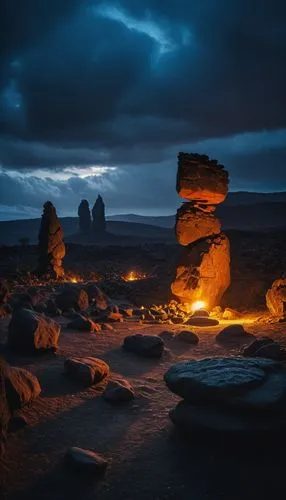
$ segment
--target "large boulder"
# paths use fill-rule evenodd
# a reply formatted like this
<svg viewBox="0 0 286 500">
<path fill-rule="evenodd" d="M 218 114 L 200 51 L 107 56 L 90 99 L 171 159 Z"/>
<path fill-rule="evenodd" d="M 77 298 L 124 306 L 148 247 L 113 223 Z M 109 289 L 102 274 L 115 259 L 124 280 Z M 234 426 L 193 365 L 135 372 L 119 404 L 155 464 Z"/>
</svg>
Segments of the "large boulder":
<svg viewBox="0 0 286 500">
<path fill-rule="evenodd" d="M 59 295 L 55 297 L 55 301 L 58 308 L 64 312 L 66 312 L 72 309 L 79 311 L 84 311 L 88 309 L 89 305 L 89 301 L 87 292 L 84 289 L 72 286 L 70 286 Z"/>
<path fill-rule="evenodd" d="M 101 310 L 105 310 L 108 308 L 109 304 L 109 299 L 105 293 L 94 283 L 88 283 L 85 289 L 88 295 L 89 300 L 96 308 L 97 309 Z"/>
<path fill-rule="evenodd" d="M 5 385 L 6 395 L 10 410 L 13 411 L 21 408 L 39 396 L 41 392 L 41 387 L 37 378 L 27 370 L 22 368 L 14 367 L 9 367 L 6 371 L 5 378 Z"/>
<path fill-rule="evenodd" d="M 154 358 L 158 358 L 162 356 L 164 348 L 164 342 L 161 337 L 152 335 L 133 334 L 128 336 L 124 338 L 123 348 L 128 351 L 144 357 Z"/>
<path fill-rule="evenodd" d="M 172 292 L 180 302 L 191 304 L 199 300 L 205 301 L 209 310 L 218 305 L 224 293 L 230 284 L 230 261 L 229 240 L 222 232 L 220 235 L 201 240 L 183 249 L 183 254 L 177 268 L 176 278 L 171 287 Z"/>
<path fill-rule="evenodd" d="M 183 198 L 193 201 L 198 201 L 204 204 L 213 204 L 215 205 L 224 201 L 228 191 L 228 174 L 222 165 L 219 165 L 216 160 L 211 160 L 205 155 L 183 153 L 181 152 L 178 156 L 177 189 L 178 194 Z"/>
<path fill-rule="evenodd" d="M 109 374 L 110 370 L 108 365 L 102 360 L 97 358 L 91 357 L 75 357 L 66 359 L 64 365 L 65 373 L 72 378 L 73 378 L 85 386 L 89 386 L 98 384 L 106 378 Z"/>
<path fill-rule="evenodd" d="M 281 278 L 274 281 L 271 288 L 267 291 L 266 296 L 266 302 L 268 309 L 273 316 L 279 318 L 283 318 L 285 315 L 286 293 L 286 278 Z"/>
<path fill-rule="evenodd" d="M 226 327 L 222 330 L 220 331 L 216 337 L 216 340 L 220 343 L 225 343 L 223 344 L 232 343 L 237 343 L 248 342 L 255 338 L 252 334 L 248 333 L 241 324 L 234 324 Z"/>
<path fill-rule="evenodd" d="M 48 318 L 43 315 L 25 308 L 14 310 L 9 326 L 8 337 L 8 344 L 12 349 L 24 354 L 33 353 L 57 348 L 61 327 L 54 321 Z"/>
<path fill-rule="evenodd" d="M 259 386 L 266 380 L 268 371 L 274 369 L 278 365 L 274 361 L 267 359 L 254 359 L 234 358 L 208 358 L 197 361 L 190 361 L 178 363 L 170 368 L 164 375 L 164 379 L 169 389 L 189 402 L 218 402 L 227 401 L 242 394 L 247 390 Z"/>
<path fill-rule="evenodd" d="M 216 218 L 213 212 L 206 212 L 196 207 L 191 203 L 185 203 L 177 210 L 175 230 L 178 243 L 184 246 L 186 246 L 200 239 L 219 234 L 221 230 L 221 224 L 218 218 Z"/>
</svg>

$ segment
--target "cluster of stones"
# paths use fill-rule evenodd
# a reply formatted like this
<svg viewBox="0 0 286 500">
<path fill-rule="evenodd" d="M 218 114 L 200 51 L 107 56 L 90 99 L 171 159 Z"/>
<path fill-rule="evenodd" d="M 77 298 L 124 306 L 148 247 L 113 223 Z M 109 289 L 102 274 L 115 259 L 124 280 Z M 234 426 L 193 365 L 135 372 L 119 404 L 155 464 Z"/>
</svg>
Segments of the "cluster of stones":
<svg viewBox="0 0 286 500">
<path fill-rule="evenodd" d="M 221 231 L 221 224 L 214 214 L 216 205 L 224 201 L 228 192 L 228 174 L 222 165 L 218 164 L 216 160 L 211 160 L 205 155 L 178 153 L 177 192 L 182 198 L 190 200 L 178 208 L 175 227 L 177 240 L 184 247 L 180 261 L 177 268 L 176 278 L 171 287 L 172 293 L 183 303 L 192 303 L 198 300 L 208 301 L 209 310 L 218 305 L 230 282 L 230 267 L 229 240 Z"/>
<path fill-rule="evenodd" d="M 241 435 L 252 437 L 257 436 L 265 438 L 267 433 L 272 436 L 286 430 L 286 370 L 279 361 L 258 356 L 254 358 L 233 357 L 227 358 L 209 358 L 196 361 L 190 361 L 179 363 L 171 367 L 165 374 L 164 379 L 169 389 L 184 399 L 170 413 L 170 417 L 174 424 L 182 430 L 191 433 Z"/>
<path fill-rule="evenodd" d="M 92 229 L 95 234 L 102 233 L 106 231 L 105 206 L 103 199 L 99 194 L 91 211 L 87 200 L 82 200 L 78 208 L 79 224 L 80 232 L 83 234 L 90 234 Z M 90 217 L 92 212 L 92 218 Z"/>
<path fill-rule="evenodd" d="M 63 231 L 57 216 L 56 209 L 50 201 L 47 201 L 44 206 L 39 234 L 39 243 L 38 248 L 39 252 L 38 273 L 40 275 L 45 275 L 51 278 L 58 278 L 64 276 L 64 270 L 62 264 L 62 260 L 65 255 L 65 246 L 63 240 Z"/>
</svg>

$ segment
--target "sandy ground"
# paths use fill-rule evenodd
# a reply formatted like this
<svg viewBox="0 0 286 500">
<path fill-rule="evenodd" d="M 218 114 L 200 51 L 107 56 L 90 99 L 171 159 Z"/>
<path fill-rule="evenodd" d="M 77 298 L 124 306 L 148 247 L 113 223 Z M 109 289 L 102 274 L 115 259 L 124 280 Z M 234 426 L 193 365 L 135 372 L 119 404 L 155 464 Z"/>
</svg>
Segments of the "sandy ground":
<svg viewBox="0 0 286 500">
<path fill-rule="evenodd" d="M 84 500 L 98 499 L 107 500 L 145 500 L 168 499 L 204 500 L 281 499 L 286 497 L 285 471 L 286 467 L 285 447 L 278 443 L 273 449 L 262 442 L 257 450 L 253 448 L 251 443 L 246 443 L 239 448 L 186 439 L 174 429 L 168 417 L 169 410 L 180 400 L 166 388 L 162 376 L 171 364 L 184 359 L 197 359 L 208 356 L 235 355 L 239 353 L 239 347 L 226 348 L 217 344 L 214 339 L 221 327 L 193 330 L 199 334 L 200 342 L 195 347 L 176 341 L 166 341 L 166 352 L 161 360 L 147 360 L 125 352 L 120 347 L 125 336 L 134 332 L 158 334 L 167 328 L 163 326 L 142 325 L 131 321 L 116 325 L 114 330 L 95 335 L 63 329 L 58 354 L 35 358 L 7 358 L 12 364 L 25 367 L 38 376 L 42 387 L 42 395 L 28 408 L 22 410 L 29 423 L 27 427 L 9 436 L 6 458 L 7 468 L 5 476 L 6 490 L 2 496 L 8 500 L 28 499 L 33 500 L 63 500 L 69 498 Z M 63 375 L 64 358 L 74 355 L 100 357 L 109 364 L 113 375 L 119 375 L 129 380 L 136 390 L 136 397 L 133 403 L 115 406 L 105 401 L 101 395 L 104 386 L 83 390 Z M 75 475 L 66 469 L 64 461 L 65 452 L 69 446 L 78 446 L 98 451 L 109 459 L 110 463 L 104 478 L 100 480 Z M 247 330 L 257 335 L 268 334 L 286 346 L 285 325 L 251 324 L 246 326 Z M 180 331 L 180 326 L 173 326 L 167 329 Z"/>
</svg>

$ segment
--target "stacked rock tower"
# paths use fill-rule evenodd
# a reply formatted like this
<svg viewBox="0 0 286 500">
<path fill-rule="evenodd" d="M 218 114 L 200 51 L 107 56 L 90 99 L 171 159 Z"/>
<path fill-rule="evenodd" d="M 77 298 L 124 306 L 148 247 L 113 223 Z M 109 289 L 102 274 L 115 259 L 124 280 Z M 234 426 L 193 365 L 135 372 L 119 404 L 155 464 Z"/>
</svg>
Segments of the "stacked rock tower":
<svg viewBox="0 0 286 500">
<path fill-rule="evenodd" d="M 178 154 L 177 192 L 181 197 L 188 200 L 177 211 L 175 231 L 178 243 L 184 247 L 177 269 L 175 281 L 171 285 L 172 292 L 180 302 L 191 305 L 198 301 L 204 301 L 209 310 L 220 303 L 221 298 L 230 284 L 230 263 L 229 240 L 221 231 L 221 223 L 214 213 L 217 205 L 225 200 L 228 192 L 228 172 L 215 160 L 210 160 L 208 156 L 182 152 Z"/>
</svg>

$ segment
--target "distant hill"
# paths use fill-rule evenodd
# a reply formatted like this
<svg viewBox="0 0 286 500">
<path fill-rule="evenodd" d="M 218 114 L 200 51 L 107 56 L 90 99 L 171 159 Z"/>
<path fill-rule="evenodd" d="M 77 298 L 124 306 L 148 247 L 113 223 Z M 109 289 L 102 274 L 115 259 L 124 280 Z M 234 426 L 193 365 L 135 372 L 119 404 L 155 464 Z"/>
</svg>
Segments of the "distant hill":
<svg viewBox="0 0 286 500">
<path fill-rule="evenodd" d="M 121 214 L 108 217 L 107 226 L 108 234 L 101 238 L 85 237 L 79 234 L 77 217 L 67 217 L 61 219 L 66 242 L 106 245 L 133 245 L 151 242 L 158 242 L 175 243 L 174 233 L 175 215 L 163 216 L 144 216 L 133 214 Z M 217 208 L 217 215 L 222 221 L 223 230 L 231 230 L 254 231 L 258 232 L 272 230 L 286 230 L 286 192 L 276 193 L 255 193 L 239 192 L 237 193 L 230 193 L 226 201 Z M 18 244 L 20 238 L 28 237 L 30 243 L 37 243 L 40 219 L 23 219 L 25 220 L 0 221 L 0 244 L 12 245 Z"/>
</svg>

